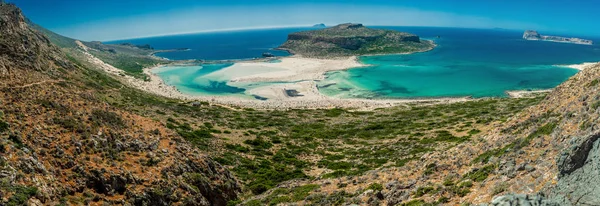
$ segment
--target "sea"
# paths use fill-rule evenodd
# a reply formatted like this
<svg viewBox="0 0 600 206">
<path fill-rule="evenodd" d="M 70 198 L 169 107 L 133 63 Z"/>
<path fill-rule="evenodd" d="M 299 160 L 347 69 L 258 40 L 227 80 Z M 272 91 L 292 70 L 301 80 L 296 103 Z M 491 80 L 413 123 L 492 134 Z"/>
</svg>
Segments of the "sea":
<svg viewBox="0 0 600 206">
<path fill-rule="evenodd" d="M 438 46 L 431 51 L 413 54 L 366 56 L 359 57 L 359 62 L 369 66 L 327 73 L 325 80 L 318 82 L 319 91 L 325 95 L 345 98 L 392 99 L 454 97 L 505 97 L 508 90 L 537 90 L 553 88 L 577 73 L 578 70 L 560 66 L 600 61 L 600 46 L 523 40 L 521 31 L 498 29 L 477 29 L 430 27 L 372 27 L 413 33 L 425 39 L 434 41 Z M 157 56 L 175 60 L 197 59 L 206 60 L 239 60 L 259 58 L 265 53 L 271 53 L 277 56 L 289 56 L 287 52 L 272 49 L 286 42 L 287 34 L 315 28 L 284 28 L 280 29 L 249 30 L 192 34 L 113 41 L 108 43 L 119 43 L 148 44 L 157 49 L 189 48 L 185 51 L 158 53 Z M 184 93 L 196 95 L 244 96 L 247 89 L 228 85 L 226 79 L 211 79 L 209 74 L 232 65 L 220 63 L 191 66 L 170 66 L 153 71 L 167 83 L 175 86 Z M 600 38 L 578 36 L 600 43 Z M 272 84 L 280 84 L 283 82 L 272 82 Z M 269 85 L 268 81 L 260 85 Z"/>
</svg>

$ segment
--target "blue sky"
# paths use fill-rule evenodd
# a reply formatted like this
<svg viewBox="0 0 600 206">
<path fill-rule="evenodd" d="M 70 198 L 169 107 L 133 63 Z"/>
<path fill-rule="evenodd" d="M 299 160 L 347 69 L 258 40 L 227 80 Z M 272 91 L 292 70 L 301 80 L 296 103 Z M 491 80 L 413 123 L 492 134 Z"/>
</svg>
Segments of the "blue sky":
<svg viewBox="0 0 600 206">
<path fill-rule="evenodd" d="M 294 26 L 303 26 L 321 23 L 330 25 L 348 22 L 363 23 L 367 25 L 414 26 L 434 26 L 480 28 L 534 29 L 546 32 L 587 36 L 600 36 L 600 14 L 597 10 L 600 6 L 600 0 L 573 1 L 569 0 L 384 0 L 307 0 L 303 1 L 269 0 L 175 0 L 169 1 L 147 0 L 6 0 L 17 4 L 31 20 L 47 28 L 67 36 L 84 40 L 112 40 L 172 34 L 193 33 L 206 31 Z"/>
</svg>

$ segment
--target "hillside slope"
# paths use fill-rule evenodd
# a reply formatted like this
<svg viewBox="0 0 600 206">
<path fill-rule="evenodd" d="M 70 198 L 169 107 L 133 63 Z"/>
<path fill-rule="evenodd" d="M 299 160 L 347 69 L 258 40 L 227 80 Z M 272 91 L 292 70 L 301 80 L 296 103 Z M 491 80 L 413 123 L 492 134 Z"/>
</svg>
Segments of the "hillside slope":
<svg viewBox="0 0 600 206">
<path fill-rule="evenodd" d="M 64 53 L 40 32 L 30 27 L 19 9 L 11 4 L 0 4 L 0 201 L 0 205 L 20 205 L 25 203 L 34 205 L 79 204 L 89 204 L 93 205 L 130 203 L 137 204 L 167 205 L 176 203 L 202 205 L 223 205 L 236 198 L 240 190 L 239 184 L 228 171 L 203 153 L 191 146 L 177 134 L 158 122 L 109 105 L 98 94 L 102 91 L 124 87 L 120 83 L 101 73 L 83 67 Z"/>
<path fill-rule="evenodd" d="M 353 24 L 350 23 L 338 25 L 334 27 L 317 30 L 293 33 L 288 35 L 288 40 L 277 49 L 286 50 L 294 54 L 301 55 L 307 57 L 325 58 L 347 56 L 385 54 L 391 54 L 421 52 L 431 50 L 435 46 L 432 41 L 422 40 L 417 35 L 390 30 L 376 29 L 367 28 L 361 24 Z"/>
<path fill-rule="evenodd" d="M 598 205 L 599 165 L 600 65 L 586 69 L 558 87 L 551 94 L 527 99 L 486 99 L 447 105 L 408 105 L 365 112 L 338 109 L 274 111 L 224 107 L 204 102 L 189 102 L 153 96 L 120 83 L 112 77 L 93 69 L 95 65 L 78 56 L 79 48 L 58 48 L 44 35 L 31 27 L 15 6 L 2 4 L 0 12 L 0 205 L 40 204 L 141 205 L 224 205 L 228 203 L 247 205 L 350 205 L 453 205 L 473 203 L 513 203 L 518 201 L 554 205 Z M 99 52 L 110 52 L 100 45 L 96 45 Z"/>
</svg>

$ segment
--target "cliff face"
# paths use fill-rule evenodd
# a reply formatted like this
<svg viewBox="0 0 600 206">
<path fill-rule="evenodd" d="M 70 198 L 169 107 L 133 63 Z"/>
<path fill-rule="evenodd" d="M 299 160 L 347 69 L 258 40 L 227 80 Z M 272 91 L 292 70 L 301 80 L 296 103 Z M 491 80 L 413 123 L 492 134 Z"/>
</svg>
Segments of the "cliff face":
<svg viewBox="0 0 600 206">
<path fill-rule="evenodd" d="M 523 184 L 512 193 L 527 193 L 531 196 L 538 196 L 536 201 L 551 205 L 600 205 L 600 147 L 600 128 L 598 127 L 600 115 L 600 84 L 600 65 L 596 65 L 581 72 L 554 90 L 543 103 L 523 114 L 534 118 L 546 114 L 553 114 L 556 127 L 548 138 L 545 138 L 525 153 L 512 157 L 516 159 L 531 159 L 530 155 L 543 152 L 547 158 L 534 159 L 539 170 L 547 171 L 547 175 L 536 177 L 541 183 L 533 194 Z M 509 195 L 496 198 L 494 202 L 498 204 L 512 201 L 534 202 L 530 200 L 524 199 L 525 195 Z M 514 183 L 525 181 L 536 176 L 523 175 L 514 179 Z"/>
<path fill-rule="evenodd" d="M 42 34 L 28 25 L 20 10 L 12 4 L 0 4 L 0 205 L 28 205 L 85 204 L 100 205 L 104 204 L 167 205 L 175 203 L 201 205 L 225 205 L 229 200 L 236 199 L 240 189 L 239 184 L 226 169 L 190 145 L 177 134 L 156 121 L 107 104 L 98 93 L 102 91 L 123 88 L 120 83 L 101 73 L 86 68 L 66 55 Z"/>
<path fill-rule="evenodd" d="M 430 50 L 435 46 L 431 41 L 422 41 L 418 36 L 411 34 L 388 30 L 372 29 L 365 27 L 361 24 L 343 24 L 330 28 L 312 31 L 308 31 L 289 34 L 288 39 L 279 49 L 287 50 L 294 54 L 310 57 L 332 57 L 357 55 L 378 54 L 403 53 L 418 52 Z"/>
</svg>

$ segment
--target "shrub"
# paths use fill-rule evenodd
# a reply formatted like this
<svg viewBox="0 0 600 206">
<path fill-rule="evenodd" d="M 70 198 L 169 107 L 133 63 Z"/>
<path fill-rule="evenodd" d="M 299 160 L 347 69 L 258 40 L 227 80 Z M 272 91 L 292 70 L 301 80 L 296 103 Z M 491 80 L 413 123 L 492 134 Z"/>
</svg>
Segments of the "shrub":
<svg viewBox="0 0 600 206">
<path fill-rule="evenodd" d="M 496 195 L 501 193 L 505 191 L 507 190 L 505 189 L 508 189 L 509 184 L 505 182 L 501 182 L 503 183 L 500 183 L 494 186 L 492 190 L 492 195 Z"/>
<path fill-rule="evenodd" d="M 292 190 L 292 200 L 295 201 L 299 201 L 303 200 L 308 196 L 310 192 L 320 187 L 318 186 L 320 185 L 310 184 L 309 185 L 305 185 L 297 187 Z"/>
<path fill-rule="evenodd" d="M 34 187 L 17 186 L 9 189 L 14 192 L 13 196 L 9 198 L 8 203 L 9 206 L 25 205 L 25 204 L 29 198 L 37 194 L 38 193 L 38 189 Z"/>
<path fill-rule="evenodd" d="M 91 120 L 96 123 L 101 123 L 114 127 L 120 128 L 125 126 L 125 124 L 121 117 L 117 114 L 113 112 L 100 110 L 99 109 L 95 109 L 94 111 L 93 109 L 91 116 Z"/>
<path fill-rule="evenodd" d="M 417 188 L 417 189 L 414 195 L 416 197 L 421 197 L 426 194 L 433 193 L 435 192 L 435 189 L 432 187 L 429 186 L 425 187 L 421 187 Z"/>
<path fill-rule="evenodd" d="M 381 184 L 377 183 L 373 183 L 371 184 L 365 189 L 370 190 L 368 189 L 375 191 L 379 191 L 383 190 L 383 186 Z"/>
<path fill-rule="evenodd" d="M 7 131 L 9 128 L 9 124 L 5 122 L 0 120 L 0 133 Z"/>
<path fill-rule="evenodd" d="M 338 108 L 333 108 L 335 109 L 330 109 L 325 112 L 325 116 L 330 117 L 337 117 L 341 115 L 341 114 L 345 112 L 345 110 Z"/>
<path fill-rule="evenodd" d="M 469 179 L 476 182 L 481 182 L 485 180 L 489 175 L 491 173 L 496 169 L 496 166 L 494 165 L 487 165 L 483 167 L 483 168 L 472 171 L 466 174 L 465 174 L 464 178 L 467 179 Z"/>
</svg>

